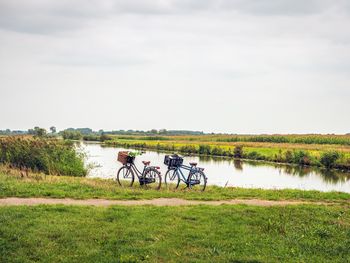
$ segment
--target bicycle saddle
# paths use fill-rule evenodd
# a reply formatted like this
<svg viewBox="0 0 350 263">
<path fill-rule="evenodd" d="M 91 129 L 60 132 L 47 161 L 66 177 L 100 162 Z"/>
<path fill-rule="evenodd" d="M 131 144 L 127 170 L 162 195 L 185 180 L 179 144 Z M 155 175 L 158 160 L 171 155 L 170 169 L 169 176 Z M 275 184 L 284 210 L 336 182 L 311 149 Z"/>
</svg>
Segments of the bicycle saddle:
<svg viewBox="0 0 350 263">
<path fill-rule="evenodd" d="M 192 166 L 197 166 L 197 163 L 195 162 L 190 162 L 189 164 Z"/>
<path fill-rule="evenodd" d="M 146 166 L 150 164 L 150 161 L 142 161 L 142 163 Z"/>
</svg>

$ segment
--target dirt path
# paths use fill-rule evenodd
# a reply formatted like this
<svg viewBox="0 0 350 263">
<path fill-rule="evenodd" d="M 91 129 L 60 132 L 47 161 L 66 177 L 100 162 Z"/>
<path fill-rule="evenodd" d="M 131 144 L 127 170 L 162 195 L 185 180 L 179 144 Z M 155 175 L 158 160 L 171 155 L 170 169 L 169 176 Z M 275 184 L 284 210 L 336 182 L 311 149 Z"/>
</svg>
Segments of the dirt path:
<svg viewBox="0 0 350 263">
<path fill-rule="evenodd" d="M 331 203 L 317 202 L 295 201 L 273 201 L 269 200 L 249 199 L 235 199 L 231 200 L 211 201 L 205 201 L 189 200 L 174 198 L 162 198 L 147 200 L 117 200 L 95 199 L 78 200 L 74 199 L 65 199 L 43 198 L 17 198 L 6 198 L 0 199 L 0 206 L 14 206 L 25 205 L 30 206 L 46 204 L 47 205 L 54 205 L 58 204 L 69 205 L 81 205 L 104 206 L 118 205 L 129 206 L 145 205 L 164 206 L 174 206 L 195 205 L 199 205 L 203 204 L 216 206 L 224 204 L 234 205 L 241 204 L 260 206 L 283 206 L 290 205 L 309 204 L 326 205 Z"/>
</svg>

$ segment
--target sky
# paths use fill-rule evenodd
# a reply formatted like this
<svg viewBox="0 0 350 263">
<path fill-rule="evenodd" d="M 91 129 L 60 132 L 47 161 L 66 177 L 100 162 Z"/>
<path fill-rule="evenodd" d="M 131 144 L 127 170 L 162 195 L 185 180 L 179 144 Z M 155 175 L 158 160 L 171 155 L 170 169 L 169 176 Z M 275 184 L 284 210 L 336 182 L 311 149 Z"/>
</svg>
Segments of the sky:
<svg viewBox="0 0 350 263">
<path fill-rule="evenodd" d="M 256 134 L 265 133 L 350 133 L 350 1 L 344 0 L 121 0 L 0 0 L 0 129 L 27 129 L 36 126 L 48 128 L 53 125 L 60 130 L 70 127 L 88 127 L 107 130 L 131 129 L 148 130 L 155 128 L 198 130 L 208 132 L 244 133 Z"/>
</svg>

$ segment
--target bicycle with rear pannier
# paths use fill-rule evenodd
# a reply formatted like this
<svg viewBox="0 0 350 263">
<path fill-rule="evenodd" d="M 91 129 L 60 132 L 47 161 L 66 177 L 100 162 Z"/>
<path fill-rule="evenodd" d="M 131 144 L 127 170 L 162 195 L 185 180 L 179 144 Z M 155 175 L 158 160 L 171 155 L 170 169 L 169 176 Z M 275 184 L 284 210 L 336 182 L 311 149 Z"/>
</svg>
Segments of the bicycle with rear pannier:
<svg viewBox="0 0 350 263">
<path fill-rule="evenodd" d="M 174 190 L 178 188 L 181 181 L 186 184 L 186 187 L 190 189 L 204 191 L 206 187 L 207 182 L 207 178 L 204 172 L 204 168 L 197 167 L 197 163 L 193 162 L 189 162 L 190 166 L 183 165 L 183 158 L 180 156 L 175 154 L 173 155 L 166 155 L 164 159 L 164 164 L 168 166 L 168 169 L 165 175 L 165 182 L 166 188 L 170 190 Z"/>
<path fill-rule="evenodd" d="M 136 153 L 125 151 L 120 151 L 118 154 L 118 161 L 124 165 L 118 170 L 116 180 L 120 186 L 125 187 L 129 187 L 133 186 L 135 180 L 135 176 L 138 178 L 140 186 L 145 188 L 156 189 L 160 189 L 162 180 L 160 170 L 159 172 L 160 167 L 156 166 L 150 166 L 150 161 L 143 161 L 144 168 L 140 171 L 134 163 L 136 156 L 143 153 Z"/>
</svg>

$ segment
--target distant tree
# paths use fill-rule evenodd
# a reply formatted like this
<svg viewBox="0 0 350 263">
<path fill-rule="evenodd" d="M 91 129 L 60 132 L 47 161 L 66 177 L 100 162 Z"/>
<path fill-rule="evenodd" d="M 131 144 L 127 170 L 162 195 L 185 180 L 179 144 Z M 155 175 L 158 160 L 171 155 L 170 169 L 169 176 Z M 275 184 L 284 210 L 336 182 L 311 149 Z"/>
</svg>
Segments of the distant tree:
<svg viewBox="0 0 350 263">
<path fill-rule="evenodd" d="M 35 135 L 33 136 L 42 137 L 46 136 L 47 132 L 46 129 L 38 127 L 34 127 L 33 134 Z"/>
<path fill-rule="evenodd" d="M 165 129 L 160 129 L 159 132 L 159 134 L 163 134 L 161 135 L 167 134 L 167 130 Z"/>
<path fill-rule="evenodd" d="M 149 132 L 152 134 L 157 134 L 159 132 L 155 129 L 153 129 Z"/>
<path fill-rule="evenodd" d="M 68 140 L 78 140 L 82 139 L 82 133 L 78 131 L 70 130 L 64 130 L 64 131 L 59 133 L 62 135 L 63 139 Z"/>
<path fill-rule="evenodd" d="M 55 126 L 51 126 L 50 129 L 51 133 L 53 133 L 53 134 L 57 132 L 56 127 Z"/>
</svg>

